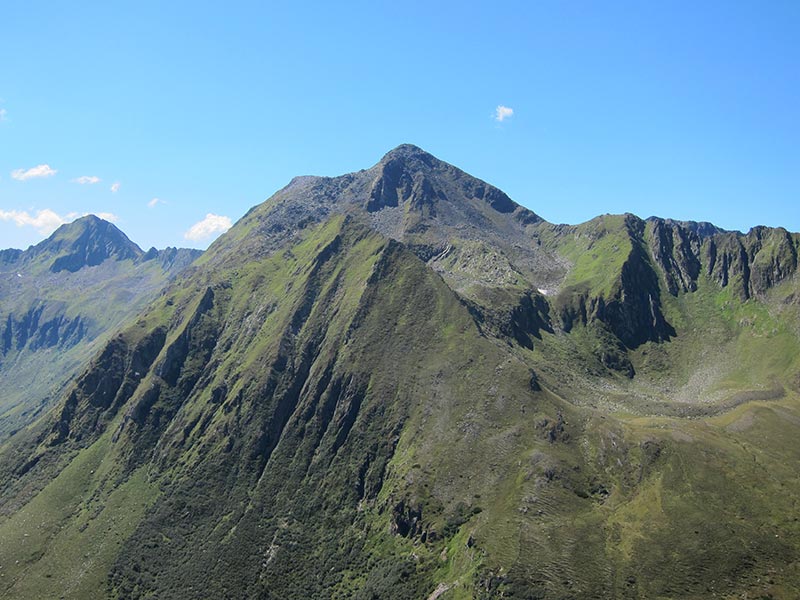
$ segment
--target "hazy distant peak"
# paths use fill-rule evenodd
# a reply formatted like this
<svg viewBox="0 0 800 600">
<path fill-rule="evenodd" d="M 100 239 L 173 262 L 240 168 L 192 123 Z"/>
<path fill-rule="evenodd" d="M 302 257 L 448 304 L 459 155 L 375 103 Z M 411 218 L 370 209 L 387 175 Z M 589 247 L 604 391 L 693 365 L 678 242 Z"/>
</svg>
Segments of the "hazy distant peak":
<svg viewBox="0 0 800 600">
<path fill-rule="evenodd" d="M 95 266 L 110 258 L 118 260 L 135 259 L 141 256 L 142 250 L 113 224 L 94 215 L 88 215 L 66 224 L 62 225 L 48 238 L 34 247 L 32 252 L 37 256 L 50 254 L 56 257 L 50 267 L 51 272 L 67 270 L 73 272 L 85 266 Z"/>
</svg>

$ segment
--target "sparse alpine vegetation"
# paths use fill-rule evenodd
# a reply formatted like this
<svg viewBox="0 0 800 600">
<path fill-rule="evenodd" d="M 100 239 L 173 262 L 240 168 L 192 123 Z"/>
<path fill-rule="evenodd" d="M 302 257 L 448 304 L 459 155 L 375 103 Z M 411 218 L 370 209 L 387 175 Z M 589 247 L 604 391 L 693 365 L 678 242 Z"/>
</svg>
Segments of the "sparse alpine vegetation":
<svg viewBox="0 0 800 600">
<path fill-rule="evenodd" d="M 158 283 L 194 258 L 175 250 L 143 253 L 118 231 L 86 235 L 97 221 L 68 226 L 32 250 L 2 252 L 3 302 L 12 297 L 23 312 L 3 308 L 11 335 L 0 339 L 0 360 L 17 375 L 26 352 L 64 356 L 92 331 L 97 343 L 68 360 L 82 370 L 39 414 L 40 392 L 19 395 L 12 405 L 29 423 L 0 444 L 0 598 L 398 598 L 440 600 L 506 598 L 796 598 L 800 593 L 800 448 L 800 284 L 797 273 L 800 236 L 781 229 L 755 228 L 745 235 L 702 224 L 607 214 L 577 226 L 551 224 L 496 189 L 412 146 L 404 144 L 367 170 L 334 178 L 300 177 L 252 210 L 157 295 Z M 59 284 L 91 277 L 84 305 L 104 299 L 105 321 L 57 305 Z M 38 277 L 46 296 L 10 292 L 21 264 Z M 123 291 L 142 289 L 135 313 L 122 313 Z M 97 283 L 103 271 L 128 278 L 124 288 Z"/>
</svg>

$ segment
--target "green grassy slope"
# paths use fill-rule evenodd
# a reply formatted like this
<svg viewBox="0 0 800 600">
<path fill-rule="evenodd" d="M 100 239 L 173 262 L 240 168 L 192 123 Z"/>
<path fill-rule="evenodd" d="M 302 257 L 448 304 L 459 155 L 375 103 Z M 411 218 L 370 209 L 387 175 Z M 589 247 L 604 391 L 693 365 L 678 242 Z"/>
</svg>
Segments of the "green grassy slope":
<svg viewBox="0 0 800 600">
<path fill-rule="evenodd" d="M 126 329 L 109 340 L 53 410 L 0 446 L 0 598 L 420 598 L 434 600 L 505 598 L 796 598 L 800 593 L 798 429 L 800 425 L 800 285 L 796 273 L 799 236 L 761 227 L 743 235 L 696 224 L 607 215 L 575 227 L 546 224 L 498 191 L 412 147 L 403 146 L 369 170 L 337 178 L 301 178 L 252 211 Z"/>
<path fill-rule="evenodd" d="M 541 332 L 531 348 L 482 333 L 467 306 L 415 255 L 349 219 L 341 217 L 297 232 L 295 244 L 279 253 L 233 258 L 217 255 L 217 269 L 200 271 L 157 301 L 84 375 L 53 423 L 36 427 L 0 449 L 4 486 L 0 524 L 0 598 L 121 597 L 427 598 L 553 598 L 792 597 L 800 588 L 796 512 L 800 484 L 794 438 L 800 425 L 800 398 L 785 377 L 797 364 L 796 308 L 777 290 L 775 302 L 738 306 L 729 313 L 709 306 L 705 293 L 724 305 L 714 288 L 671 300 L 664 307 L 684 342 L 646 343 L 632 355 L 638 374 L 632 381 L 603 366 L 594 352 L 598 334 L 585 325 L 568 334 Z M 773 376 L 786 383 L 781 398 L 746 397 L 736 406 L 691 419 L 651 409 L 637 398 L 676 404 L 666 389 L 688 379 L 697 341 L 707 351 L 732 331 L 730 372 L 716 383 L 728 392 L 755 389 Z M 747 366 L 758 363 L 748 347 L 765 334 L 764 350 L 780 338 L 791 359 L 777 365 L 767 355 L 760 378 Z M 660 380 L 662 391 L 645 396 L 637 386 Z M 656 353 L 686 368 L 669 371 L 652 357 Z M 758 324 L 750 329 L 738 323 L 749 318 Z"/>
</svg>

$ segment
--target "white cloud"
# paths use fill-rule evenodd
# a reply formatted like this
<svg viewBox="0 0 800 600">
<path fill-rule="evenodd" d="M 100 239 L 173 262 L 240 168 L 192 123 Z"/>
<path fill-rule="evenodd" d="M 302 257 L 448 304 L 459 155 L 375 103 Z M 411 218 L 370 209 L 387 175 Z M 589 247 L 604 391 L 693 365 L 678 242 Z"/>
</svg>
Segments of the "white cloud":
<svg viewBox="0 0 800 600">
<path fill-rule="evenodd" d="M 61 225 L 68 221 L 50 209 L 37 210 L 35 217 L 31 215 L 26 211 L 6 211 L 0 210 L 0 220 L 14 222 L 18 227 L 29 226 L 34 227 L 41 235 L 48 235 Z"/>
<path fill-rule="evenodd" d="M 48 236 L 61 225 L 72 221 L 80 217 L 90 214 L 94 214 L 100 218 L 112 222 L 117 222 L 120 218 L 115 214 L 106 212 L 86 213 L 70 212 L 63 216 L 50 209 L 37 210 L 35 215 L 32 215 L 26 211 L 15 211 L 17 210 L 6 211 L 0 210 L 0 221 L 10 221 L 14 223 L 19 227 L 30 226 L 37 230 L 37 232 L 44 236 Z"/>
<path fill-rule="evenodd" d="M 161 198 L 154 197 L 154 198 L 150 200 L 147 204 L 148 207 L 153 208 L 159 204 L 164 204 L 165 202 L 166 201 L 159 199 Z"/>
<path fill-rule="evenodd" d="M 110 222 L 115 223 L 119 221 L 119 217 L 113 213 L 107 212 L 98 212 L 94 213 L 91 213 L 100 218 Z"/>
<path fill-rule="evenodd" d="M 512 108 L 502 105 L 498 105 L 496 108 L 494 120 L 498 122 L 503 122 L 504 120 L 513 116 L 514 112 Z"/>
<path fill-rule="evenodd" d="M 205 218 L 192 226 L 184 235 L 185 239 L 196 241 L 204 240 L 211 237 L 215 234 L 221 234 L 231 228 L 232 222 L 230 218 L 226 216 L 222 216 L 208 213 Z"/>
<path fill-rule="evenodd" d="M 110 191 L 113 193 L 117 193 L 121 187 L 121 183 L 119 182 L 114 182 L 110 187 Z"/>
<path fill-rule="evenodd" d="M 0 108 L 0 122 L 6 121 L 7 119 L 7 110 L 3 108 Z"/>
<path fill-rule="evenodd" d="M 100 182 L 102 180 L 96 176 L 82 176 L 72 180 L 72 182 L 77 183 L 83 185 L 87 184 L 92 185 Z"/>
<path fill-rule="evenodd" d="M 11 172 L 12 178 L 21 181 L 25 181 L 34 178 L 43 178 L 55 175 L 57 171 L 53 169 L 47 164 L 41 164 L 26 170 L 24 169 L 17 169 Z"/>
</svg>

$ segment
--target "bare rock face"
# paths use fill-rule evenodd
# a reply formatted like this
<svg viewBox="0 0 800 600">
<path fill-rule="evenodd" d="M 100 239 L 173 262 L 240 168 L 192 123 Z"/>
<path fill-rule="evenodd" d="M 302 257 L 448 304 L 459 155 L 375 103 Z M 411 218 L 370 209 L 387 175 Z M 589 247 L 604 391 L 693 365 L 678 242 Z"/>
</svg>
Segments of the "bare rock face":
<svg viewBox="0 0 800 600">
<path fill-rule="evenodd" d="M 798 266 L 798 238 L 781 228 L 774 229 L 765 227 L 756 227 L 750 231 L 746 238 L 749 243 L 748 256 L 750 260 L 750 286 L 755 294 L 761 294 L 795 274 Z"/>
<path fill-rule="evenodd" d="M 673 222 L 658 219 L 653 221 L 653 226 L 650 238 L 650 250 L 655 261 L 663 271 L 669 293 L 676 297 L 679 292 L 690 292 L 697 290 L 697 281 L 701 268 L 700 261 L 698 257 L 701 244 L 700 237 L 695 233 Z"/>
<path fill-rule="evenodd" d="M 369 195 L 369 199 L 366 205 L 367 212 L 375 212 L 387 207 L 396 207 L 407 204 L 409 209 L 424 212 L 429 218 L 436 215 L 435 207 L 437 192 L 430 180 L 421 171 L 409 172 L 406 164 L 401 158 L 393 158 L 380 165 L 380 173 L 373 183 Z"/>
<path fill-rule="evenodd" d="M 651 218 L 651 230 L 649 234 L 649 247 L 655 261 L 660 267 L 669 293 L 673 295 L 696 291 L 698 278 L 702 272 L 722 287 L 731 287 L 740 300 L 746 300 L 755 295 L 761 294 L 789 278 L 797 271 L 800 237 L 781 228 L 755 227 L 746 235 L 736 232 L 723 231 L 708 224 L 687 223 Z"/>
<path fill-rule="evenodd" d="M 40 302 L 31 307 L 27 312 L 18 316 L 8 314 L 0 332 L 0 365 L 3 357 L 14 350 L 19 351 L 27 347 L 33 351 L 56 347 L 62 350 L 68 349 L 81 341 L 87 333 L 87 325 L 83 317 L 79 315 L 71 318 L 63 313 L 63 303 L 57 302 L 50 304 L 46 302 Z"/>
<path fill-rule="evenodd" d="M 404 537 L 417 537 L 421 535 L 423 531 L 422 524 L 422 512 L 421 508 L 408 505 L 402 500 L 393 507 L 390 525 L 390 530 L 392 534 Z"/>
<path fill-rule="evenodd" d="M 724 234 L 708 240 L 706 252 L 706 270 L 709 276 L 722 287 L 732 286 L 736 294 L 740 299 L 745 300 L 750 297 L 750 276 L 749 259 L 745 248 L 739 236 L 732 234 Z"/>
</svg>

